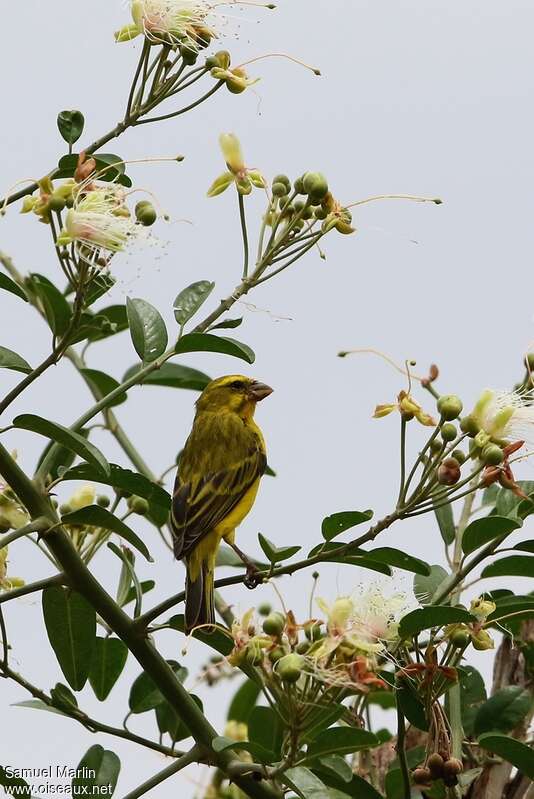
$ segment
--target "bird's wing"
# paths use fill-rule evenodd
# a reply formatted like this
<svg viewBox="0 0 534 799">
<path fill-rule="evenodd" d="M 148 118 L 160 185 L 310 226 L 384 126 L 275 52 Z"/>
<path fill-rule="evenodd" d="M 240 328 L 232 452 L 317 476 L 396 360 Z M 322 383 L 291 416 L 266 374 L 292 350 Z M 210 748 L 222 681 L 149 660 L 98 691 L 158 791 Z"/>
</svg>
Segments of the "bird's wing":
<svg viewBox="0 0 534 799">
<path fill-rule="evenodd" d="M 178 473 L 174 489 L 171 520 L 175 539 L 175 553 L 177 558 L 186 557 L 206 534 L 213 530 L 236 506 L 259 477 L 265 472 L 267 458 L 256 443 L 243 458 L 223 469 L 209 473 L 198 480 L 184 481 Z"/>
</svg>

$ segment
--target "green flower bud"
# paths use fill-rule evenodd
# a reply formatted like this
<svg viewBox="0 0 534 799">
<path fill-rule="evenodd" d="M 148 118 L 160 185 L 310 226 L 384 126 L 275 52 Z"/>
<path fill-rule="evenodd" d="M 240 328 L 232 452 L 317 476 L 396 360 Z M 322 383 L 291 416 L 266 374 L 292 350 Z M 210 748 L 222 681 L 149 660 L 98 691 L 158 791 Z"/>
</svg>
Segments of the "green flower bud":
<svg viewBox="0 0 534 799">
<path fill-rule="evenodd" d="M 464 463 L 467 457 L 465 453 L 461 450 L 459 449 L 455 449 L 451 454 L 453 458 L 455 458 L 460 464 Z"/>
<path fill-rule="evenodd" d="M 184 63 L 190 66 L 196 63 L 198 56 L 198 51 L 194 47 L 184 46 L 179 47 L 181 57 Z"/>
<path fill-rule="evenodd" d="M 444 423 L 441 428 L 441 436 L 444 442 L 450 442 L 454 441 L 457 437 L 457 429 L 455 425 L 451 423 Z"/>
<path fill-rule="evenodd" d="M 482 449 L 481 458 L 484 464 L 492 466 L 496 466 L 500 464 L 504 459 L 504 454 L 501 448 L 497 444 L 489 443 Z"/>
<path fill-rule="evenodd" d="M 273 664 L 277 662 L 286 655 L 285 651 L 282 647 L 278 646 L 269 651 L 268 654 L 269 659 Z"/>
<path fill-rule="evenodd" d="M 464 629 L 457 629 L 450 637 L 451 644 L 455 647 L 459 649 L 464 649 L 469 643 L 471 639 L 468 632 Z"/>
<path fill-rule="evenodd" d="M 109 496 L 105 495 L 98 495 L 96 498 L 96 503 L 101 507 L 105 508 L 109 507 L 110 503 L 110 499 Z"/>
<path fill-rule="evenodd" d="M 288 190 L 285 184 L 278 182 L 274 182 L 272 186 L 272 190 L 273 196 L 278 197 L 283 197 L 288 194 Z"/>
<path fill-rule="evenodd" d="M 311 622 L 305 625 L 304 630 L 305 634 L 309 641 L 314 642 L 318 640 L 322 637 L 321 626 L 321 622 Z"/>
<path fill-rule="evenodd" d="M 477 421 L 470 415 L 469 415 L 461 419 L 460 424 L 460 429 L 471 437 L 474 437 L 479 431 L 479 426 Z"/>
<path fill-rule="evenodd" d="M 327 210 L 322 207 L 319 207 L 314 209 L 314 214 L 317 220 L 325 220 L 328 215 L 328 214 Z"/>
<path fill-rule="evenodd" d="M 295 191 L 299 194 L 306 194 L 303 184 L 303 179 L 302 177 L 295 179 L 293 186 Z"/>
<path fill-rule="evenodd" d="M 28 213 L 32 211 L 35 205 L 38 201 L 36 197 L 30 196 L 26 196 L 23 201 L 20 213 Z"/>
<path fill-rule="evenodd" d="M 66 202 L 64 198 L 55 194 L 53 194 L 50 198 L 48 202 L 48 206 L 51 211 L 61 212 L 66 206 Z"/>
<path fill-rule="evenodd" d="M 127 505 L 132 512 L 139 515 L 146 515 L 149 509 L 149 504 L 147 500 L 138 496 L 134 495 L 129 497 L 127 501 Z"/>
<path fill-rule="evenodd" d="M 278 612 L 274 612 L 269 614 L 263 623 L 263 630 L 267 635 L 278 636 L 283 632 L 286 620 L 282 614 Z"/>
<path fill-rule="evenodd" d="M 246 651 L 246 661 L 250 664 L 248 665 L 256 666 L 260 665 L 263 660 L 263 651 L 256 641 L 251 641 L 248 645 Z"/>
<path fill-rule="evenodd" d="M 460 398 L 455 395 L 442 395 L 437 402 L 437 408 L 442 418 L 447 421 L 451 421 L 457 418 L 463 410 L 463 404 Z"/>
<path fill-rule="evenodd" d="M 315 172 L 308 172 L 303 177 L 303 188 L 306 193 L 316 199 L 320 200 L 328 193 L 328 183 L 325 177 L 321 173 Z"/>
<path fill-rule="evenodd" d="M 273 181 L 273 184 L 277 183 L 281 183 L 286 186 L 287 190 L 286 194 L 287 192 L 288 194 L 291 188 L 291 183 L 287 175 L 283 174 L 279 174 L 274 177 Z"/>
<path fill-rule="evenodd" d="M 436 454 L 441 450 L 442 446 L 442 442 L 438 437 L 431 442 L 430 447 L 431 453 Z M 403 413 L 403 417 L 405 421 L 409 421 L 414 418 L 413 414 Z"/>
<path fill-rule="evenodd" d="M 272 608 L 270 604 L 268 603 L 263 603 L 261 604 L 260 604 L 257 610 L 258 610 L 259 615 L 264 616 L 268 616 L 271 612 Z"/>
<path fill-rule="evenodd" d="M 68 503 L 64 503 L 59 506 L 59 511 L 62 516 L 68 514 L 72 512 L 72 508 Z"/>
<path fill-rule="evenodd" d="M 303 641 L 297 645 L 296 650 L 297 653 L 303 655 L 307 653 L 311 645 L 309 641 Z"/>
<path fill-rule="evenodd" d="M 305 658 L 301 655 L 295 653 L 291 653 L 281 658 L 277 664 L 277 673 L 283 682 L 290 684 L 296 683 L 300 677 L 305 664 Z"/>
<path fill-rule="evenodd" d="M 135 215 L 138 222 L 145 226 L 150 226 L 154 224 L 157 219 L 157 213 L 151 202 L 145 200 L 137 203 L 135 207 Z"/>
</svg>

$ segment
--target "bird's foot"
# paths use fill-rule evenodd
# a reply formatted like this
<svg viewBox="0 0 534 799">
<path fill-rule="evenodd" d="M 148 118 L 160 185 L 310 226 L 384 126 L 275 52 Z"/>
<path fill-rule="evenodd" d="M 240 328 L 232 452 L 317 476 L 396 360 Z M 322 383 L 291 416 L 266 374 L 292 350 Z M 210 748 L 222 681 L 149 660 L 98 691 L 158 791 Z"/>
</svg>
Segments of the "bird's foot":
<svg viewBox="0 0 534 799">
<path fill-rule="evenodd" d="M 256 588 L 262 581 L 262 579 L 260 575 L 260 571 L 256 565 L 249 561 L 246 565 L 246 574 L 243 582 L 246 587 L 252 590 Z"/>
</svg>

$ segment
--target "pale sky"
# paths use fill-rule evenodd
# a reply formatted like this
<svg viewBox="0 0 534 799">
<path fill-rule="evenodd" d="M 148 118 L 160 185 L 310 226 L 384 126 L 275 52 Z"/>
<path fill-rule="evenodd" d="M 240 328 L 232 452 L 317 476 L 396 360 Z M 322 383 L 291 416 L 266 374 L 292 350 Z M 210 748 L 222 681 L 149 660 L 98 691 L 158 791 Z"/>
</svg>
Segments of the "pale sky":
<svg viewBox="0 0 534 799">
<path fill-rule="evenodd" d="M 374 404 L 391 401 L 406 384 L 387 364 L 367 354 L 340 361 L 335 352 L 353 347 L 376 347 L 400 362 L 413 357 L 421 374 L 431 361 L 440 364 L 442 391 L 460 393 L 468 407 L 486 386 L 509 387 L 520 377 L 522 355 L 534 338 L 532 296 L 529 279 L 534 241 L 532 221 L 532 117 L 534 8 L 529 0 L 404 0 L 280 0 L 276 12 L 250 8 L 238 13 L 222 46 L 232 50 L 235 63 L 270 52 L 286 52 L 322 69 L 321 78 L 283 59 L 262 60 L 249 68 L 262 82 L 237 98 L 224 90 L 195 112 L 159 126 L 141 126 L 105 148 L 126 158 L 185 154 L 182 165 L 150 164 L 130 168 L 135 183 L 155 192 L 173 223 L 155 228 L 161 245 L 113 260 L 117 284 L 106 303 L 140 296 L 157 306 L 174 332 L 172 301 L 179 290 L 196 279 L 216 280 L 215 298 L 226 295 L 240 278 L 241 243 L 233 193 L 207 200 L 206 188 L 224 168 L 216 140 L 222 130 L 240 135 L 248 162 L 270 176 L 282 171 L 294 178 L 307 169 L 325 172 L 335 195 L 346 203 L 383 192 L 441 196 L 443 206 L 394 201 L 363 206 L 355 216 L 356 236 L 332 236 L 325 241 L 326 262 L 313 253 L 286 274 L 253 292 L 232 316 L 244 315 L 245 323 L 234 335 L 256 350 L 254 367 L 224 356 L 187 355 L 180 361 L 216 376 L 242 370 L 272 385 L 276 392 L 259 407 L 257 418 L 267 437 L 270 462 L 279 476 L 264 480 L 256 506 L 240 530 L 239 545 L 258 555 L 257 531 L 279 544 L 300 543 L 304 553 L 320 540 L 321 518 L 339 510 L 374 508 L 378 518 L 394 507 L 398 475 L 396 419 L 372 420 Z M 49 171 L 63 151 L 54 121 L 59 110 L 79 107 L 87 118 L 84 142 L 102 134 L 120 119 L 140 43 L 115 45 L 112 32 L 129 18 L 121 0 L 56 0 L 52 3 L 30 0 L 4 8 L 0 55 L 3 80 L 2 187 Z M 58 764 L 76 765 L 88 747 L 98 741 L 121 756 L 122 772 L 116 796 L 121 796 L 166 765 L 161 755 L 88 732 L 60 716 L 9 707 L 28 698 L 19 687 L 1 681 L 2 765 L 42 767 Z M 194 393 L 147 387 L 134 390 L 116 413 L 155 472 L 163 472 L 181 448 L 192 421 Z M 47 689 L 63 678 L 44 635 L 39 596 L 5 606 L 15 663 L 32 681 Z M 32 412 L 68 424 L 92 403 L 84 385 L 67 362 L 50 371 L 12 407 L 12 412 Z M 15 206 L 0 223 L 0 245 L 21 269 L 59 277 L 47 230 L 32 217 L 19 216 Z M 2 343 L 35 364 L 47 354 L 50 342 L 42 321 L 15 297 L 1 293 Z M 443 562 L 442 541 L 431 517 L 396 526 L 379 540 L 433 562 Z M 154 565 L 138 562 L 141 579 L 157 576 L 159 599 L 182 588 L 184 571 L 163 549 L 154 530 L 141 521 L 136 526 L 157 558 Z M 80 706 L 99 719 L 119 723 L 127 709 L 128 687 L 140 670 L 132 658 L 105 706 L 86 688 L 79 697 Z M 137 359 L 127 333 L 90 349 L 87 362 L 119 378 Z M 328 600 L 374 578 L 372 573 L 334 565 L 322 569 L 318 594 Z M 47 563 L 26 543 L 11 549 L 12 572 L 30 581 L 47 573 Z M 302 572 L 277 584 L 287 604 L 304 619 L 312 576 Z M 9 432 L 4 438 L 30 471 L 44 442 L 29 434 Z M 222 731 L 229 696 L 237 682 L 214 691 L 200 686 L 211 720 Z M 194 796 L 200 772 L 193 769 L 161 786 L 159 797 Z M 268 585 L 253 595 L 241 586 L 223 594 L 241 610 L 276 595 Z M 93 563 L 98 575 L 113 589 L 119 568 L 109 551 Z M 184 639 L 167 631 L 157 637 L 165 656 L 180 659 Z M 112 462 L 128 463 L 111 438 L 97 430 L 94 439 Z M 195 685 L 195 669 L 209 657 L 209 650 L 196 643 L 186 657 Z M 156 735 L 152 713 L 134 720 L 132 728 Z M 259 192 L 248 204 L 252 230 L 262 211 Z M 475 665 L 490 674 L 492 654 L 478 653 Z M 19 380 L 15 373 L 0 374 L 2 392 Z M 422 440 L 419 429 L 412 428 L 413 450 Z M 521 477 L 533 478 L 532 464 L 525 464 Z M 146 599 L 146 608 L 158 600 L 155 592 Z"/>
</svg>

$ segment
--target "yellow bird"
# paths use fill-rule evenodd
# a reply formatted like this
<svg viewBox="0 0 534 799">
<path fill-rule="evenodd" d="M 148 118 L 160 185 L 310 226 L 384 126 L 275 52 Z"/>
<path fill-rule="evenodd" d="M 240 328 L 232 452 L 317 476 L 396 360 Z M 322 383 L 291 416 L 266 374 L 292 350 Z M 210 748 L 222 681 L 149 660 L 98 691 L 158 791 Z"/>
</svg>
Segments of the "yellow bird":
<svg viewBox="0 0 534 799">
<path fill-rule="evenodd" d="M 253 418 L 257 402 L 272 394 L 272 389 L 263 383 L 241 375 L 229 375 L 210 381 L 196 402 L 196 413 L 192 429 L 180 458 L 173 496 L 171 519 L 174 536 L 174 549 L 176 557 L 185 560 L 186 572 L 185 633 L 200 625 L 212 625 L 215 621 L 213 587 L 216 556 L 222 538 L 234 549 L 250 570 L 252 564 L 235 544 L 234 537 L 235 530 L 253 506 L 261 479 L 266 467 L 266 450 L 263 435 Z"/>
</svg>

